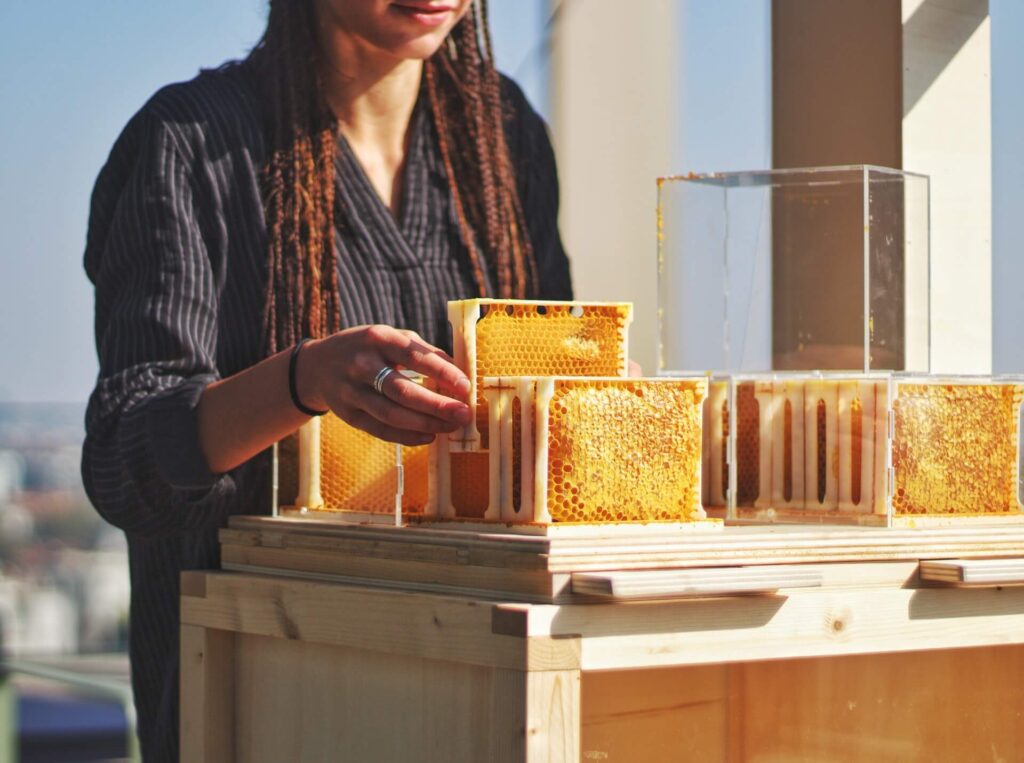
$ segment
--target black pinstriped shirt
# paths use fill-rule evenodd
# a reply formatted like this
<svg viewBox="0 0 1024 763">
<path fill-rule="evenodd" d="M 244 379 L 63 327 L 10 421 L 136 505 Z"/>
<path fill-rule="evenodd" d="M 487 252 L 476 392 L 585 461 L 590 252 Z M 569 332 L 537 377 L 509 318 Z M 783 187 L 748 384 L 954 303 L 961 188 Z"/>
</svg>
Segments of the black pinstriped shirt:
<svg viewBox="0 0 1024 763">
<path fill-rule="evenodd" d="M 94 188 L 84 262 L 96 294 L 95 333 L 101 370 L 88 407 L 82 470 L 87 491 L 98 512 L 128 535 L 132 585 L 130 647 L 141 744 L 146 761 L 178 760 L 178 606 L 180 570 L 218 567 L 217 531 L 232 513 L 265 513 L 269 508 L 268 458 L 265 453 L 225 475 L 210 473 L 199 451 L 195 410 L 203 387 L 213 380 L 236 373 L 259 361 L 267 237 L 257 177 L 265 157 L 264 118 L 251 69 L 244 64 L 229 64 L 159 91 L 131 120 L 115 144 Z M 336 249 L 344 326 L 385 323 L 418 331 L 428 341 L 447 347 L 446 301 L 475 295 L 467 251 L 461 239 L 426 100 L 421 98 L 412 116 L 400 214 L 393 216 L 376 193 L 348 145 L 340 137 L 336 163 Z M 508 114 L 506 133 L 540 274 L 541 298 L 571 299 L 569 270 L 556 225 L 558 193 L 554 160 L 544 125 L 515 85 L 504 79 L 502 92 Z"/>
</svg>

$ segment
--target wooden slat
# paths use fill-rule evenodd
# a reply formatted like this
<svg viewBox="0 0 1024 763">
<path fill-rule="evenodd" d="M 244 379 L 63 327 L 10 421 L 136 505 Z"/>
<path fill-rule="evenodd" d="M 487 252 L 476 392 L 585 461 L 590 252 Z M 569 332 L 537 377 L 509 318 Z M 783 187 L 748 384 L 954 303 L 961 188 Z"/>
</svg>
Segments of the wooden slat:
<svg viewBox="0 0 1024 763">
<path fill-rule="evenodd" d="M 239 730 L 237 760 L 249 763 L 279 763 L 283 761 L 419 761 L 423 763 L 449 763 L 453 761 L 485 761 L 497 763 L 526 763 L 530 761 L 580 760 L 576 757 L 534 755 L 532 751 L 543 741 L 545 750 L 578 750 L 579 722 L 558 724 L 559 717 L 571 721 L 579 706 L 579 693 L 571 694 L 571 673 L 579 683 L 578 671 L 546 671 L 531 673 L 347 647 L 240 634 L 234 657 L 238 679 L 237 715 Z M 536 689 L 554 683 L 567 688 L 550 694 Z"/>
<path fill-rule="evenodd" d="M 820 587 L 823 576 L 819 570 L 797 566 L 754 567 L 697 569 L 693 570 L 637 571 L 594 573 L 573 573 L 572 578 L 572 589 L 574 593 L 614 600 L 726 596 L 730 595 L 774 592 L 781 588 Z"/>
<path fill-rule="evenodd" d="M 183 595 L 181 602 L 182 625 L 340 646 L 349 646 L 431 659 L 456 659 L 464 663 L 520 670 L 548 670 L 577 669 L 580 649 L 575 638 L 535 638 L 495 633 L 492 626 L 495 604 L 465 599 L 359 587 L 286 578 L 211 572 L 203 573 L 206 579 L 205 597 Z"/>
<path fill-rule="evenodd" d="M 533 672 L 525 674 L 526 688 L 526 717 L 525 721 L 526 759 L 530 763 L 577 763 L 580 759 L 581 697 L 581 675 L 579 670 Z"/>
<path fill-rule="evenodd" d="M 782 596 L 729 597 L 621 604 L 567 605 L 529 605 L 527 612 L 526 633 L 557 636 L 571 634 L 581 639 L 581 667 L 586 671 L 873 653 L 1024 643 L 1024 587 L 976 590 L 952 588 L 865 588 L 799 589 Z"/>
<path fill-rule="evenodd" d="M 920 566 L 920 575 L 922 580 L 945 583 L 951 585 L 974 586 L 993 586 L 1024 585 L 1024 558 L 1002 558 L 1000 559 L 961 559 L 930 561 L 923 561 Z"/>
<path fill-rule="evenodd" d="M 528 601 L 554 601 L 562 591 L 568 589 L 569 575 L 535 570 L 459 564 L 426 563 L 408 560 L 353 556 L 340 553 L 249 546 L 223 545 L 222 550 L 223 569 L 261 574 L 285 574 L 341 582 L 355 582 L 414 590 L 487 596 L 500 592 Z"/>
<path fill-rule="evenodd" d="M 235 633 L 185 624 L 180 629 L 181 682 L 180 715 L 181 760 L 199 763 L 218 763 L 235 759 L 235 713 L 236 699 L 234 665 Z"/>
<path fill-rule="evenodd" d="M 942 559 L 1017 555 L 1024 546 L 1024 525 L 990 525 L 980 522 L 953 527 L 928 528 L 757 526 L 728 527 L 722 533 L 635 533 L 630 526 L 614 526 L 616 532 L 604 538 L 547 538 L 452 531 L 427 527 L 373 527 L 322 521 L 263 517 L 232 517 L 229 531 L 222 531 L 223 546 L 266 547 L 304 549 L 369 558 L 412 560 L 483 567 L 548 570 L 550 574 L 592 570 L 914 559 Z"/>
</svg>

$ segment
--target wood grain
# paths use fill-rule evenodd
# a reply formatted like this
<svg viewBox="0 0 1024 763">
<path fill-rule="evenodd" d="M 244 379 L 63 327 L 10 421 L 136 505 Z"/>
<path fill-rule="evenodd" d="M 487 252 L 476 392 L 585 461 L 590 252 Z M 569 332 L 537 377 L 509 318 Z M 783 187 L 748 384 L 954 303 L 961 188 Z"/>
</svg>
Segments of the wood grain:
<svg viewBox="0 0 1024 763">
<path fill-rule="evenodd" d="M 238 759 L 252 763 L 277 763 L 281 761 L 413 761 L 425 763 L 449 763 L 453 761 L 489 761 L 511 763 L 578 760 L 578 670 L 529 673 L 343 647 L 242 634 L 238 642 Z M 572 690 L 573 674 L 577 688 Z"/>
<path fill-rule="evenodd" d="M 218 763 L 234 760 L 235 752 L 236 704 L 234 660 L 235 634 L 227 631 L 208 629 L 192 625 L 182 625 L 180 633 L 181 681 L 180 708 L 180 738 L 181 760 L 197 763 Z"/>
<path fill-rule="evenodd" d="M 761 566 L 749 567 L 651 571 L 615 571 L 599 573 L 573 573 L 572 578 L 572 592 L 615 601 L 635 599 L 656 599 L 729 596 L 742 594 L 771 593 L 783 588 L 818 587 L 822 582 L 822 574 L 809 566 Z"/>
<path fill-rule="evenodd" d="M 445 660 L 457 655 L 460 662 L 522 670 L 550 670 L 577 669 L 579 662 L 579 646 L 574 638 L 539 638 L 517 637 L 492 632 L 493 603 L 439 596 L 371 589 L 286 578 L 261 577 L 223 573 L 206 573 L 206 597 L 182 596 L 181 623 L 211 629 L 268 636 L 295 641 L 373 649 L 384 653 Z"/>
<path fill-rule="evenodd" d="M 943 583 L 951 585 L 982 586 L 1024 585 L 1024 558 L 1014 558 L 994 559 L 926 561 L 921 563 L 921 578 L 926 581 Z"/>
</svg>

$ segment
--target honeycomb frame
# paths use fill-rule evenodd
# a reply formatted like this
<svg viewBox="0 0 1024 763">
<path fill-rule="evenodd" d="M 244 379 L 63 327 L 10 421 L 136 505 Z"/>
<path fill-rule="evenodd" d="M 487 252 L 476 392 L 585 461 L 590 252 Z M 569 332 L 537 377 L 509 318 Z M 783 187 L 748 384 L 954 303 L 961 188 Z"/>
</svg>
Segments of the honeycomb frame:
<svg viewBox="0 0 1024 763">
<path fill-rule="evenodd" d="M 705 435 L 703 455 L 705 475 L 729 473 L 727 495 L 715 494 L 713 479 L 705 488 L 705 501 L 714 514 L 737 520 L 881 525 L 908 527 L 981 520 L 1024 522 L 1020 488 L 1021 424 L 1024 378 L 984 376 L 927 376 L 884 373 L 804 373 L 743 374 L 716 378 L 710 383 L 709 401 L 728 395 L 723 414 L 711 405 L 705 407 L 705 422 L 711 422 L 711 431 L 724 432 L 723 419 L 733 418 L 741 425 L 724 431 L 725 454 L 713 436 Z M 904 424 L 907 400 L 950 398 L 943 406 L 933 400 L 926 411 L 917 413 L 912 426 Z M 741 448 L 743 421 L 758 420 L 759 436 L 754 450 Z M 941 501 L 952 483 L 958 485 L 952 501 Z M 914 460 L 931 465 L 912 474 Z M 945 419 L 965 421 L 959 427 L 942 423 Z M 753 483 L 757 489 L 744 493 L 739 486 Z M 984 460 L 983 447 L 992 455 Z"/>
<path fill-rule="evenodd" d="M 297 488 L 294 502 L 283 502 L 280 508 L 286 511 L 316 512 L 363 517 L 394 517 L 398 512 L 407 517 L 425 514 L 429 505 L 429 446 L 403 446 L 381 440 L 349 425 L 331 412 L 323 416 L 312 418 L 298 430 L 297 469 Z"/>
<path fill-rule="evenodd" d="M 736 411 L 737 427 L 729 432 L 729 476 L 728 516 L 737 519 L 813 521 L 830 521 L 864 524 L 886 524 L 888 515 L 888 418 L 891 378 L 889 374 L 779 373 L 758 375 L 738 375 L 730 378 L 730 410 Z M 753 434 L 743 424 L 752 420 L 757 421 Z M 741 447 L 744 436 L 753 442 L 746 448 Z"/>
<path fill-rule="evenodd" d="M 533 523 L 553 525 L 596 524 L 692 523 L 707 519 L 701 503 L 702 465 L 700 455 L 707 381 L 704 377 L 641 379 L 616 377 L 488 377 L 483 381 L 492 432 L 496 432 L 490 452 L 491 519 L 513 523 Z M 599 463 L 600 479 L 587 472 Z"/>
<path fill-rule="evenodd" d="M 483 376 L 628 376 L 628 329 L 632 319 L 631 303 L 575 301 L 571 302 L 499 299 L 473 299 L 448 302 L 448 314 L 453 336 L 453 353 L 456 364 L 470 379 L 469 403 L 473 414 L 469 424 L 449 437 L 449 452 L 486 450 L 489 446 L 488 423 L 481 387 Z M 531 343 L 532 357 L 509 356 L 510 348 L 517 344 Z"/>
</svg>

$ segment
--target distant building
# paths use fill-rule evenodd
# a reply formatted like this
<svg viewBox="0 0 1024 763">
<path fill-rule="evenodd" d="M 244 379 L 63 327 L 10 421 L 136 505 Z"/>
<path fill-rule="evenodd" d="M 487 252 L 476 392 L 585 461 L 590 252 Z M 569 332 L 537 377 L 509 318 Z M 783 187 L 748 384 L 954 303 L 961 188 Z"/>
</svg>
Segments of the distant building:
<svg viewBox="0 0 1024 763">
<path fill-rule="evenodd" d="M 0 505 L 12 502 L 17 494 L 24 489 L 26 476 L 26 464 L 24 456 L 16 451 L 4 449 L 0 451 Z"/>
</svg>

